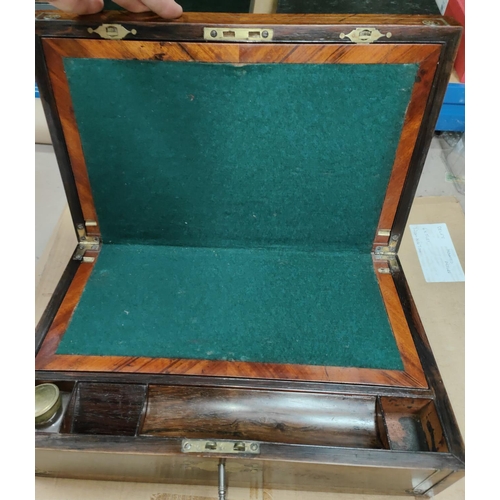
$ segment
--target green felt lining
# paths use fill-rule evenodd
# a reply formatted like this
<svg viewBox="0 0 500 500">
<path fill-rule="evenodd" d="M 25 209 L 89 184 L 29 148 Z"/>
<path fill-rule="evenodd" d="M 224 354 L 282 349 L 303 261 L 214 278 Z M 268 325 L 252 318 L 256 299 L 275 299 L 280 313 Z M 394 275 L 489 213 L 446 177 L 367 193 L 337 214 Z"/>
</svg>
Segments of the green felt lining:
<svg viewBox="0 0 500 500">
<path fill-rule="evenodd" d="M 64 64 L 104 243 L 100 256 L 58 350 L 58 354 L 114 355 L 227 360 L 373 368 L 399 370 L 403 368 L 374 273 L 370 251 L 417 69 L 415 64 L 370 65 L 262 64 L 236 65 L 127 60 L 64 59 Z"/>
<path fill-rule="evenodd" d="M 228 360 L 374 368 L 401 370 L 403 366 L 389 324 L 369 254 L 318 252 L 303 252 L 294 250 L 194 248 L 142 245 L 105 245 L 102 250 L 93 272 L 67 331 L 58 348 L 57 354 L 115 355 Z"/>
<path fill-rule="evenodd" d="M 64 62 L 104 243 L 125 243 L 220 247 L 290 247 L 340 251 L 343 247 L 370 251 L 417 70 L 417 64 L 374 65 L 260 64 L 237 66 L 233 65 L 151 61 L 70 59 Z"/>
</svg>

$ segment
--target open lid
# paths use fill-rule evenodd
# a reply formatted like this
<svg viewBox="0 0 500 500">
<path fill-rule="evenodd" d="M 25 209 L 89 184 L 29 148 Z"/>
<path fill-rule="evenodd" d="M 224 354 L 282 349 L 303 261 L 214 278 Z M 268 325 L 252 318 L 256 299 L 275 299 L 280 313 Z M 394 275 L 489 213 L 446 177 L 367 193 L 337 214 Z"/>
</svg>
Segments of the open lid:
<svg viewBox="0 0 500 500">
<path fill-rule="evenodd" d="M 376 42 L 365 44 L 361 30 L 340 25 L 337 43 L 282 43 L 291 36 L 269 28 L 271 42 L 248 43 L 248 29 L 242 43 L 225 43 L 236 38 L 234 30 L 221 31 L 215 43 L 205 29 L 203 42 L 139 41 L 144 26 L 127 30 L 124 40 L 102 40 L 97 23 L 88 21 L 85 38 L 53 38 L 44 40 L 44 53 L 84 218 L 92 234 L 100 234 L 105 242 L 134 242 L 202 246 L 287 246 L 333 250 L 349 247 L 365 251 L 388 242 L 389 236 L 403 229 L 431 135 L 437 108 L 434 101 L 441 96 L 443 75 L 435 73 L 446 44 L 414 41 L 429 29 L 420 23 L 417 37 L 412 28 L 384 27 L 366 29 Z M 431 34 L 447 38 L 456 35 L 456 28 L 432 26 Z"/>
<path fill-rule="evenodd" d="M 104 14 L 79 18 L 68 16 L 37 21 L 39 51 L 37 79 L 45 105 L 75 224 L 108 244 L 231 249 L 281 249 L 326 255 L 368 255 L 366 271 L 370 271 L 370 250 L 397 240 L 404 227 L 446 85 L 460 30 L 441 18 L 356 16 L 265 16 L 218 14 L 187 14 L 173 23 L 146 15 Z M 407 325 L 397 349 L 408 346 L 403 370 L 379 370 L 379 380 L 390 385 L 426 385 Z M 342 373 L 317 366 L 305 369 L 305 379 L 372 383 L 371 372 Z M 202 373 L 251 376 L 252 367 L 219 363 L 214 373 L 205 366 Z M 298 377 L 295 367 L 284 376 L 275 366 L 268 369 L 277 378 Z M 397 303 L 395 285 L 388 282 L 388 292 Z M 182 366 L 182 374 L 196 374 L 200 365 L 191 365 L 192 373 Z M 305 272 L 301 279 L 317 285 Z M 381 302 L 381 321 L 388 321 Z M 293 283 L 293 275 L 287 274 L 287 283 Z M 397 314 L 405 321 L 400 304 Z"/>
<path fill-rule="evenodd" d="M 420 64 L 416 63 L 388 64 L 349 63 L 357 47 L 342 51 L 342 64 L 316 64 L 307 46 L 293 47 L 296 63 L 287 64 L 265 63 L 231 64 L 232 46 L 217 47 L 220 56 L 229 62 L 187 62 L 183 60 L 98 59 L 66 57 L 63 62 L 100 227 L 104 243 L 132 243 L 216 247 L 292 247 L 315 250 L 338 251 L 346 247 L 370 251 Z M 167 59 L 177 48 L 150 44 L 154 59 Z M 321 58 L 337 56 L 335 47 L 322 46 Z M 424 47 L 418 50 L 437 59 L 438 51 L 433 47 Z"/>
</svg>

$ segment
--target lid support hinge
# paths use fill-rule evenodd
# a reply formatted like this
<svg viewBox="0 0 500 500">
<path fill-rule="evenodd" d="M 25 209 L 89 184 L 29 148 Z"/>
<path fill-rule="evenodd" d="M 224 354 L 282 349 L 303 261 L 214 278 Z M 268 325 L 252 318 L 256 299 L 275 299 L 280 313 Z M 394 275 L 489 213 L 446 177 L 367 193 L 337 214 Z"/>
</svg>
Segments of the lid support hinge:
<svg viewBox="0 0 500 500">
<path fill-rule="evenodd" d="M 76 260 L 90 263 L 95 261 L 95 257 L 91 257 L 85 255 L 87 251 L 98 251 L 100 248 L 100 240 L 98 236 L 89 236 L 86 231 L 84 224 L 79 224 L 76 226 L 76 230 L 78 238 L 78 244 L 76 249 L 73 255 L 73 260 Z"/>
<path fill-rule="evenodd" d="M 376 260 L 386 261 L 389 267 L 379 267 L 377 272 L 384 274 L 384 273 L 389 274 L 391 270 L 395 270 L 399 269 L 397 258 L 397 249 L 398 243 L 400 236 L 399 234 L 395 234 L 390 236 L 388 245 L 384 246 L 376 246 L 374 250 L 374 256 Z"/>
<path fill-rule="evenodd" d="M 399 234 L 395 234 L 390 236 L 388 246 L 376 246 L 374 252 L 376 256 L 395 256 L 396 254 L 397 246 L 400 236 Z"/>
</svg>

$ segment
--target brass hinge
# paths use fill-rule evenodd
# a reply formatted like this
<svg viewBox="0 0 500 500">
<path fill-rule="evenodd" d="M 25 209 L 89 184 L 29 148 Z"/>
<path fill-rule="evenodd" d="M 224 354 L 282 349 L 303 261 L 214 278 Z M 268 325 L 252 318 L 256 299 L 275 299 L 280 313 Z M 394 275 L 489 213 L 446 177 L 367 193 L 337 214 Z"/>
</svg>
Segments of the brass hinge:
<svg viewBox="0 0 500 500">
<path fill-rule="evenodd" d="M 260 444 L 256 442 L 246 441 L 206 440 L 187 439 L 182 440 L 181 450 L 185 453 L 207 453 L 230 454 L 260 454 Z"/>
<path fill-rule="evenodd" d="M 399 269 L 396 252 L 398 241 L 401 236 L 396 234 L 391 236 L 390 237 L 388 246 L 379 246 L 375 247 L 374 254 L 375 260 L 387 262 L 387 267 L 378 267 L 378 272 L 382 274 L 390 274 L 392 270 L 396 270 Z"/>
<path fill-rule="evenodd" d="M 391 230 L 389 229 L 379 229 L 377 232 L 377 236 L 384 237 L 390 237 L 391 233 Z"/>
<path fill-rule="evenodd" d="M 396 254 L 396 249 L 399 238 L 399 235 L 395 234 L 390 236 L 389 243 L 387 246 L 379 246 L 375 247 L 375 251 L 374 252 L 376 256 L 395 256 Z"/>
<path fill-rule="evenodd" d="M 103 24 L 96 29 L 90 28 L 86 30 L 90 33 L 97 33 L 102 38 L 110 40 L 120 40 L 127 36 L 129 33 L 133 35 L 137 35 L 137 30 L 133 29 L 132 30 L 128 30 L 123 26 L 119 24 Z"/>
<path fill-rule="evenodd" d="M 89 256 L 85 256 L 85 253 L 90 250 L 93 251 L 98 251 L 100 247 L 100 241 L 99 237 L 95 236 L 91 236 L 87 235 L 86 230 L 84 224 L 78 224 L 76 228 L 77 233 L 78 237 L 78 245 L 72 259 L 85 262 L 94 262 L 95 258 Z"/>
<path fill-rule="evenodd" d="M 230 42 L 232 41 L 264 42 L 273 40 L 274 31 L 273 29 L 265 28 L 234 28 L 212 27 L 204 27 L 204 39 L 211 41 L 223 41 Z"/>
<path fill-rule="evenodd" d="M 382 261 L 385 267 L 377 267 L 378 273 L 383 274 L 390 274 L 394 271 L 399 270 L 399 265 L 395 255 L 375 256 L 376 259 Z"/>
<path fill-rule="evenodd" d="M 353 42 L 357 44 L 369 44 L 377 40 L 382 37 L 391 38 L 393 33 L 389 32 L 383 34 L 376 28 L 361 27 L 363 28 L 357 28 L 353 30 L 348 34 L 342 33 L 339 34 L 340 39 L 349 38 Z"/>
</svg>

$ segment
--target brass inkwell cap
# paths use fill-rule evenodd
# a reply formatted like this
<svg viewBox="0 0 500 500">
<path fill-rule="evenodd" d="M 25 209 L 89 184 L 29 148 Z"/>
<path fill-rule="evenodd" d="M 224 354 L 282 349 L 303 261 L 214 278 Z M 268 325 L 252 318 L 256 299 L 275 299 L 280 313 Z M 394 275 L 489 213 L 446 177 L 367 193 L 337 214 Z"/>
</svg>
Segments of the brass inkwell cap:
<svg viewBox="0 0 500 500">
<path fill-rule="evenodd" d="M 61 405 L 61 401 L 59 388 L 55 384 L 45 383 L 46 384 L 41 384 L 35 387 L 35 425 L 41 425 L 47 423 L 57 412 Z"/>
</svg>

